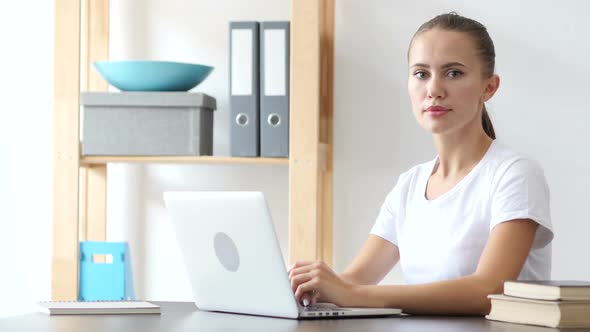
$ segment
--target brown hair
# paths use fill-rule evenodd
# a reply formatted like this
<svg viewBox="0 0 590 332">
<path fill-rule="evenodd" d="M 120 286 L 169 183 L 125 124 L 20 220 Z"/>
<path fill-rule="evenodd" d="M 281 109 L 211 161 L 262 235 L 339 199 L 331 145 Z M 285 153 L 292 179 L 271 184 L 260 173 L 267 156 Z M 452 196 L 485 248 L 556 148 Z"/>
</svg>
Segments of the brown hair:
<svg viewBox="0 0 590 332">
<path fill-rule="evenodd" d="M 483 65 L 483 76 L 490 77 L 494 74 L 495 66 L 495 48 L 492 40 L 487 31 L 486 27 L 480 23 L 472 19 L 460 15 L 455 12 L 450 13 L 439 15 L 421 25 L 412 38 L 410 46 L 417 35 L 436 28 L 444 30 L 462 32 L 467 33 L 474 41 Z M 482 126 L 485 132 L 490 138 L 495 139 L 496 137 L 492 122 L 484 104 L 482 112 Z"/>
</svg>

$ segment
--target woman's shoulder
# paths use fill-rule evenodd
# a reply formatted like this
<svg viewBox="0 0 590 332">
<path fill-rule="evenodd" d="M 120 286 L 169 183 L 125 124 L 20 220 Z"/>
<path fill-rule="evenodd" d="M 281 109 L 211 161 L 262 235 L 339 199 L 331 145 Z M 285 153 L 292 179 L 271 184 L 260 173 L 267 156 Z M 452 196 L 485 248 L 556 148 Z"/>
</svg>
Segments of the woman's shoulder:
<svg viewBox="0 0 590 332">
<path fill-rule="evenodd" d="M 398 205 L 402 204 L 407 197 L 410 197 L 420 183 L 423 183 L 423 176 L 428 176 L 430 173 L 434 164 L 435 160 L 423 163 L 414 166 L 400 174 L 399 175 L 395 184 L 387 196 L 386 201 L 392 204 Z"/>
<path fill-rule="evenodd" d="M 512 148 L 500 142 L 494 141 L 492 148 L 489 152 L 490 152 L 487 157 L 486 168 L 488 172 L 492 172 L 498 175 L 509 173 L 521 174 L 540 173 L 540 174 L 544 173 L 542 165 L 535 159 L 531 156 L 525 153 Z"/>
<path fill-rule="evenodd" d="M 399 175 L 398 184 L 403 183 L 408 183 L 412 182 L 416 180 L 422 176 L 429 176 L 432 172 L 432 170 L 435 164 L 437 159 L 435 159 L 425 162 L 416 165 L 407 170 Z"/>
</svg>

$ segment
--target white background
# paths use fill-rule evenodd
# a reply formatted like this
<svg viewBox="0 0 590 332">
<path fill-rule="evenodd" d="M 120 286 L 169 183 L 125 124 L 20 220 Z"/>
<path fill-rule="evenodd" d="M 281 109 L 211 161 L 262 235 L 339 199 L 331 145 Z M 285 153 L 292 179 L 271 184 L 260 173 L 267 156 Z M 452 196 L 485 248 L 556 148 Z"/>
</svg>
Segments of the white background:
<svg viewBox="0 0 590 332">
<path fill-rule="evenodd" d="M 410 38 L 419 25 L 439 13 L 454 10 L 485 23 L 495 42 L 501 89 L 488 105 L 500 141 L 542 162 L 552 193 L 552 215 L 556 235 L 553 248 L 553 279 L 590 279 L 588 203 L 590 182 L 588 149 L 590 112 L 587 99 L 590 73 L 589 1 L 438 1 L 336 0 L 334 135 L 334 263 L 339 272 L 348 264 L 363 243 L 384 198 L 401 172 L 435 156 L 430 136 L 417 126 L 411 114 L 406 88 L 407 76 L 406 52 Z M 34 4 L 15 2 L 0 12 L 0 37 L 4 45 L 0 54 L 1 93 L 0 148 L 0 317 L 33 310 L 34 301 L 50 298 L 52 101 L 53 89 L 53 2 L 38 0 Z M 163 190 L 191 189 L 262 190 L 267 196 L 284 253 L 287 247 L 287 166 L 138 165 L 110 165 L 108 195 L 108 240 L 130 241 L 137 296 L 154 300 L 191 300 L 190 290 L 161 198 Z M 214 152 L 218 155 L 229 155 L 228 108 L 228 20 L 289 20 L 290 1 L 262 0 L 237 1 L 128 0 L 111 2 L 111 33 L 110 56 L 112 60 L 141 59 L 183 61 L 214 65 L 215 71 L 196 89 L 216 97 L 219 105 L 215 115 Z M 401 273 L 396 268 L 383 282 L 403 283 Z"/>
</svg>

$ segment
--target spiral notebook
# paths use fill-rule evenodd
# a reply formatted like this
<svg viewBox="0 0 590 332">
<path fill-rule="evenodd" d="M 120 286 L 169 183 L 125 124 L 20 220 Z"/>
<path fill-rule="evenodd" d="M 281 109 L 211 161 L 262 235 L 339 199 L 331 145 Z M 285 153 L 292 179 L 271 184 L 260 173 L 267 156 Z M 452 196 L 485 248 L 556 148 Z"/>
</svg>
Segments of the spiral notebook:
<svg viewBox="0 0 590 332">
<path fill-rule="evenodd" d="M 90 301 L 86 302 L 78 301 L 54 301 L 50 302 L 39 302 L 40 311 L 52 315 L 64 315 L 99 314 L 160 314 L 160 306 L 146 301 Z"/>
</svg>

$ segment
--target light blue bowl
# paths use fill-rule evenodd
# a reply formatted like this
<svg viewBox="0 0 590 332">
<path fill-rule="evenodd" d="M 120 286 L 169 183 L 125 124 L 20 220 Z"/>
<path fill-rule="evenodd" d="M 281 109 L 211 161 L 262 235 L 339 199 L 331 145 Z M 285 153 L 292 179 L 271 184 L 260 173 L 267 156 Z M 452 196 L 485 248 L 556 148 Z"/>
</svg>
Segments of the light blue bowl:
<svg viewBox="0 0 590 332">
<path fill-rule="evenodd" d="M 95 68 L 108 83 L 122 91 L 187 91 L 193 88 L 202 82 L 211 73 L 214 68 L 206 65 L 163 61 L 98 61 L 93 63 Z"/>
</svg>

